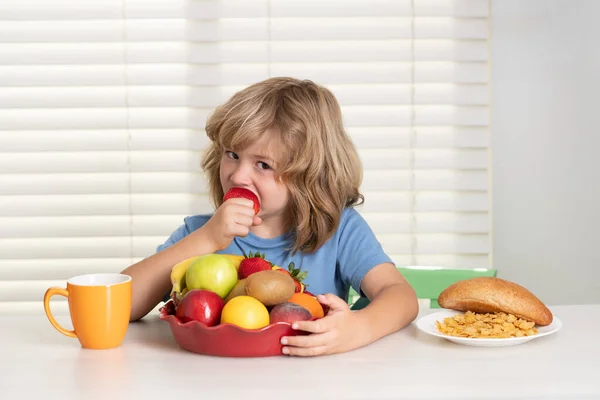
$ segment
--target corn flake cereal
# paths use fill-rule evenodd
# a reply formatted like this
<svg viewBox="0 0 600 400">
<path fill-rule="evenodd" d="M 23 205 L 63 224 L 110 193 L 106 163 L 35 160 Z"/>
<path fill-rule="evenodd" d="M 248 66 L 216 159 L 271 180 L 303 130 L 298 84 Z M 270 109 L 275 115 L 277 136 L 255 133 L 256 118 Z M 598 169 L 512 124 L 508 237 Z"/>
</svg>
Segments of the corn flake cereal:
<svg viewBox="0 0 600 400">
<path fill-rule="evenodd" d="M 535 323 L 518 318 L 514 315 L 501 312 L 495 313 L 475 313 L 468 310 L 466 313 L 444 318 L 443 322 L 436 321 L 437 328 L 441 333 L 453 336 L 469 338 L 505 338 L 529 336 L 535 335 L 539 332 L 535 327 Z"/>
</svg>

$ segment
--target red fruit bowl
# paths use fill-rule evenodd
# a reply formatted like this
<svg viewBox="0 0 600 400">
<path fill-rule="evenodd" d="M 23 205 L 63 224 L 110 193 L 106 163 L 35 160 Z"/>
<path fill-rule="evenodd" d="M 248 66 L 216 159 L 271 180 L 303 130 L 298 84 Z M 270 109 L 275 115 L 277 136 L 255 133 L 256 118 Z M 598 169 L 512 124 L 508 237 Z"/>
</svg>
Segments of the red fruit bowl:
<svg viewBox="0 0 600 400">
<path fill-rule="evenodd" d="M 184 323 L 175 316 L 175 308 L 173 303 L 170 299 L 160 310 L 160 320 L 168 322 L 175 340 L 180 347 L 191 352 L 207 355 L 226 357 L 262 357 L 282 355 L 282 346 L 279 340 L 284 336 L 307 335 L 307 332 L 292 329 L 290 323 L 284 322 L 278 322 L 257 330 L 249 330 L 230 324 L 222 324 L 210 327 L 198 321 L 191 321 Z"/>
</svg>

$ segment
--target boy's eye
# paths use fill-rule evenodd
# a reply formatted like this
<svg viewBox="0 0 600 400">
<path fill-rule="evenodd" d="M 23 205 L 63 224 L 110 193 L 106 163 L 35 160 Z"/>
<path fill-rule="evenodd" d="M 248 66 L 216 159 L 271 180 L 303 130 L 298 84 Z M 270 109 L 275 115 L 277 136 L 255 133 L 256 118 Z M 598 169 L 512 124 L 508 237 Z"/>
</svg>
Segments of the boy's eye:
<svg viewBox="0 0 600 400">
<path fill-rule="evenodd" d="M 237 159 L 239 158 L 237 154 L 231 151 L 227 151 L 225 152 L 227 157 L 233 159 Z"/>
<path fill-rule="evenodd" d="M 260 169 L 267 170 L 271 169 L 271 167 L 267 164 L 263 162 L 258 162 L 257 165 L 258 165 Z"/>
</svg>

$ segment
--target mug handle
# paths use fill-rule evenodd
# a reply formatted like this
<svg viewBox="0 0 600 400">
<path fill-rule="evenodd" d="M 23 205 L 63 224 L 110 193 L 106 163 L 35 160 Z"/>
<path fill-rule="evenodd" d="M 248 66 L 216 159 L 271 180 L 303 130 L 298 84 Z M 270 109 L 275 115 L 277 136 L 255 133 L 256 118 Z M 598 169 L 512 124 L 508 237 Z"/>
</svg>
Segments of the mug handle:
<svg viewBox="0 0 600 400">
<path fill-rule="evenodd" d="M 50 298 L 54 295 L 60 295 L 69 298 L 68 290 L 56 287 L 50 287 L 46 292 L 44 296 L 44 309 L 47 316 L 50 322 L 56 330 L 65 335 L 71 337 L 75 338 L 77 337 L 74 331 L 63 328 L 55 319 L 51 312 L 50 307 Z"/>
</svg>

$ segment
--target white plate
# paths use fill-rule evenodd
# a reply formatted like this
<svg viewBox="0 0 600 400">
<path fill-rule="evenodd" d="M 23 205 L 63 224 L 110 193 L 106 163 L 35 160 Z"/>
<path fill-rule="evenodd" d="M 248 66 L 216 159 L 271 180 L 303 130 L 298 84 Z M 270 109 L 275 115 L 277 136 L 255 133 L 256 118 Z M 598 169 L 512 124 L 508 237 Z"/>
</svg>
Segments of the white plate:
<svg viewBox="0 0 600 400">
<path fill-rule="evenodd" d="M 562 322 L 555 316 L 553 316 L 553 322 L 547 326 L 536 326 L 539 333 L 535 335 L 531 336 L 508 338 L 471 338 L 457 337 L 443 334 L 437 330 L 436 324 L 436 320 L 442 322 L 444 318 L 451 317 L 457 314 L 462 314 L 462 312 L 451 310 L 444 310 L 421 317 L 416 324 L 419 329 L 425 333 L 451 341 L 462 345 L 486 347 L 500 347 L 517 345 L 542 337 L 549 335 L 556 332 L 562 328 Z"/>
</svg>

